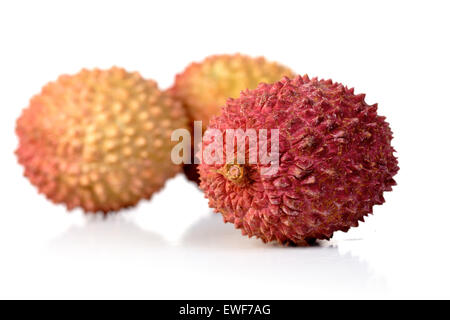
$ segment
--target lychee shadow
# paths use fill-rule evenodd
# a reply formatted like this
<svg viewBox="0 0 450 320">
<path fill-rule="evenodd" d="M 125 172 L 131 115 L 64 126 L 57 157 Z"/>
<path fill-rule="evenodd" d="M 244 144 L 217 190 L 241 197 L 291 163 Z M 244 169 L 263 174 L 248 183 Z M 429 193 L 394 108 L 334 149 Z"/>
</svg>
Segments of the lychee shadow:
<svg viewBox="0 0 450 320">
<path fill-rule="evenodd" d="M 209 248 L 217 248 L 217 247 L 230 249 L 235 248 L 243 249 L 250 248 L 294 248 L 296 249 L 329 246 L 328 241 L 312 241 L 308 247 L 301 247 L 289 244 L 283 245 L 275 242 L 269 243 L 263 243 L 261 240 L 254 237 L 243 236 L 241 230 L 236 229 L 232 224 L 223 222 L 222 215 L 212 213 L 211 214 L 203 218 L 186 231 L 182 240 L 182 244 L 186 246 Z"/>
<path fill-rule="evenodd" d="M 181 245 L 191 247 L 214 248 L 230 249 L 237 248 L 241 249 L 252 248 L 260 248 L 267 246 L 259 240 L 254 238 L 249 238 L 242 235 L 240 230 L 235 229 L 234 225 L 228 223 L 224 223 L 220 214 L 211 213 L 199 221 L 188 229 L 185 233 L 181 241 Z"/>
<path fill-rule="evenodd" d="M 349 253 L 341 254 L 338 248 L 340 242 L 319 241 L 308 247 L 283 246 L 278 244 L 264 244 L 261 240 L 253 238 L 249 239 L 241 235 L 240 230 L 236 230 L 233 225 L 223 223 L 221 216 L 211 213 L 188 230 L 179 245 L 180 249 L 198 253 L 199 261 L 193 268 L 202 268 L 206 274 L 213 272 L 228 277 L 230 281 L 239 274 L 239 278 L 247 278 L 250 283 L 257 282 L 270 276 L 270 282 L 277 283 L 288 292 L 295 292 L 295 287 L 307 289 L 328 290 L 331 296 L 343 297 L 355 291 L 369 294 L 385 290 L 385 280 L 370 271 L 368 263 Z M 210 253 L 209 258 L 204 255 L 205 251 Z M 299 292 L 299 297 L 303 296 Z"/>
<path fill-rule="evenodd" d="M 86 217 L 85 225 L 79 226 L 72 226 L 62 235 L 52 240 L 48 246 L 49 251 L 61 255 L 78 255 L 99 257 L 100 256 L 120 256 L 127 255 L 131 256 L 141 253 L 145 253 L 153 249 L 160 249 L 168 246 L 162 237 L 152 232 L 144 230 L 133 223 L 120 214 L 114 215 L 115 214 L 106 217 L 98 216 L 90 216 Z"/>
</svg>

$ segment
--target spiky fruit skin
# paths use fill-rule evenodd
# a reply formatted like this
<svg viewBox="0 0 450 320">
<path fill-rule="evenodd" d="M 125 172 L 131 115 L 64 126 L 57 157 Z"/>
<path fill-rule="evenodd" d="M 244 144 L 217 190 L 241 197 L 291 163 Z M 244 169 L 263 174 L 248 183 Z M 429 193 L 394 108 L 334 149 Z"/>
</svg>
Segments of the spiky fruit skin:
<svg viewBox="0 0 450 320">
<path fill-rule="evenodd" d="M 25 167 L 24 174 L 38 190 L 54 202 L 66 204 L 69 210 L 79 206 L 87 212 L 101 212 L 105 213 L 134 205 L 141 199 L 147 199 L 164 185 L 165 181 L 179 171 L 180 167 L 172 163 L 170 156 L 173 145 L 170 138 L 173 129 L 187 128 L 187 118 L 183 107 L 166 94 L 161 92 L 154 81 L 144 79 L 137 73 L 130 73 L 120 68 L 115 67 L 108 70 L 84 70 L 74 75 L 64 75 L 44 86 L 41 93 L 31 99 L 29 107 L 24 110 L 17 122 L 16 132 L 19 138 L 19 146 L 16 152 L 19 163 Z"/>
<path fill-rule="evenodd" d="M 206 128 L 212 116 L 218 115 L 227 98 L 237 98 L 242 90 L 249 89 L 254 89 L 261 82 L 268 83 L 272 83 L 279 80 L 284 76 L 290 77 L 294 75 L 291 70 L 277 63 L 268 61 L 263 57 L 254 58 L 249 56 L 239 54 L 229 55 L 224 54 L 211 56 L 199 63 L 195 62 L 191 64 L 181 73 L 176 76 L 175 82 L 171 90 L 175 97 L 182 101 L 186 106 L 189 117 L 191 121 L 197 121 L 201 120 L 204 128 Z"/>
<path fill-rule="evenodd" d="M 273 176 L 261 175 L 262 164 L 228 165 L 201 163 L 199 167 L 201 182 L 200 186 L 204 191 L 210 206 L 223 215 L 224 221 L 232 223 L 245 235 L 259 237 L 265 242 L 275 241 L 299 245 L 306 245 L 315 239 L 328 239 L 338 230 L 346 231 L 372 212 L 373 205 L 384 203 L 383 192 L 390 191 L 395 183 L 393 177 L 399 169 L 391 142 L 392 133 L 384 117 L 377 115 L 377 105 L 366 105 L 363 95 L 355 95 L 354 91 L 336 82 L 298 77 L 291 80 L 286 78 L 272 85 L 260 84 L 254 91 L 244 91 L 238 99 L 229 99 L 220 116 L 210 121 L 210 128 L 223 130 L 230 129 L 279 129 L 279 149 L 280 163 L 278 172 Z M 203 141 L 203 148 L 207 147 L 212 141 Z M 241 171 L 241 176 L 236 176 L 237 168 Z"/>
<path fill-rule="evenodd" d="M 238 54 L 230 55 L 225 54 L 223 55 L 214 55 L 208 57 L 200 63 L 192 63 L 181 73 L 176 76 L 175 82 L 170 92 L 185 105 L 192 126 L 193 121 L 201 121 L 204 129 L 207 127 L 209 122 L 212 117 L 220 113 L 221 108 L 229 97 L 233 98 L 237 98 L 242 90 L 249 89 L 255 89 L 260 82 L 271 83 L 281 80 L 283 76 L 293 77 L 294 73 L 288 68 L 275 62 L 271 62 L 262 57 L 255 58 L 245 55 Z M 185 165 L 184 169 L 189 179 L 199 183 L 196 165 Z"/>
</svg>

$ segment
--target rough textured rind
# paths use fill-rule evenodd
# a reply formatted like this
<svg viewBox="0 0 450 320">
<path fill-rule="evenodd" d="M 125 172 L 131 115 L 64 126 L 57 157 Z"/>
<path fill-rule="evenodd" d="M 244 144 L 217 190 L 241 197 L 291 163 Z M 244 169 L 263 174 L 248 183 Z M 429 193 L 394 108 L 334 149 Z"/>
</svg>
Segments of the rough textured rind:
<svg viewBox="0 0 450 320">
<path fill-rule="evenodd" d="M 242 90 L 249 89 L 255 89 L 260 82 L 271 83 L 281 80 L 283 76 L 291 77 L 295 75 L 290 69 L 275 62 L 268 61 L 263 57 L 254 58 L 249 56 L 239 54 L 229 55 L 225 54 L 211 56 L 199 63 L 192 63 L 181 73 L 177 75 L 173 87 L 168 91 L 172 94 L 185 105 L 192 126 L 193 121 L 202 121 L 204 130 L 208 125 L 209 121 L 213 116 L 220 114 L 221 108 L 229 97 L 233 98 L 237 98 Z M 198 183 L 198 175 L 196 165 L 185 165 L 184 170 L 189 179 Z"/>
<path fill-rule="evenodd" d="M 137 73 L 128 73 L 123 69 L 115 67 L 108 70 L 83 70 L 77 74 L 60 76 L 57 81 L 46 84 L 40 93 L 31 99 L 29 107 L 24 110 L 17 122 L 16 132 L 19 138 L 19 146 L 16 152 L 19 161 L 25 168 L 24 175 L 44 194 L 55 203 L 66 203 L 68 210 L 79 206 L 88 212 L 108 212 L 134 205 L 142 198 L 149 199 L 154 192 L 160 189 L 168 178 L 173 176 L 180 170 L 180 166 L 174 165 L 169 157 L 174 143 L 169 140 L 174 129 L 187 127 L 187 119 L 183 107 L 168 95 L 160 91 L 154 81 L 144 79 Z"/>
<path fill-rule="evenodd" d="M 365 103 L 363 94 L 355 95 L 354 90 L 328 80 L 317 80 L 299 76 L 291 80 L 287 78 L 272 85 L 260 84 L 255 90 L 243 92 L 239 99 L 229 99 L 221 114 L 210 122 L 209 128 L 220 129 L 269 129 L 280 129 L 280 168 L 274 176 L 261 175 L 262 164 L 228 165 L 202 163 L 199 167 L 201 182 L 200 186 L 204 191 L 210 206 L 223 215 L 224 221 L 232 223 L 245 235 L 259 237 L 265 242 L 275 241 L 300 245 L 305 245 L 316 239 L 328 239 L 338 230 L 346 231 L 372 212 L 373 205 L 384 203 L 383 192 L 390 191 L 395 183 L 393 177 L 398 171 L 397 160 L 391 145 L 392 133 L 384 117 L 377 115 L 377 105 L 369 105 Z M 204 148 L 212 141 L 203 141 Z"/>
<path fill-rule="evenodd" d="M 242 90 L 249 89 L 254 89 L 260 82 L 271 83 L 281 80 L 284 75 L 290 77 L 295 74 L 289 69 L 277 63 L 268 61 L 262 57 L 255 58 L 248 56 L 239 54 L 229 55 L 224 54 L 211 56 L 199 63 L 192 63 L 181 73 L 177 75 L 173 86 L 170 90 L 174 96 L 184 103 L 187 109 L 188 115 L 191 121 L 197 121 L 201 120 L 205 129 L 211 117 L 220 113 L 220 107 L 225 104 L 228 97 L 237 98 Z"/>
</svg>

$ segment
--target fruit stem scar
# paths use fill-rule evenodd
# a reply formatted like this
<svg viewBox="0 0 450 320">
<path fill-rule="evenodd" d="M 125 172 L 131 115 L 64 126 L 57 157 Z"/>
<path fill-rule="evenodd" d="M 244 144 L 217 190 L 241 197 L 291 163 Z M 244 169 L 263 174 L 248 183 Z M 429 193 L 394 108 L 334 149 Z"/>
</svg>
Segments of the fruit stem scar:
<svg viewBox="0 0 450 320">
<path fill-rule="evenodd" d="M 245 171 L 243 166 L 238 164 L 227 164 L 219 170 L 219 173 L 223 175 L 224 177 L 233 182 L 238 183 L 242 181 L 243 180 Z"/>
</svg>

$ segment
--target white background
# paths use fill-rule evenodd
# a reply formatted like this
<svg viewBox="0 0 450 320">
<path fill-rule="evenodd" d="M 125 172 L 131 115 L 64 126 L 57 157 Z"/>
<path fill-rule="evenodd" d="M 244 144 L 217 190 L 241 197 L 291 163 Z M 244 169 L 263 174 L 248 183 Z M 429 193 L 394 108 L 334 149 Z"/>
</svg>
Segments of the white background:
<svg viewBox="0 0 450 320">
<path fill-rule="evenodd" d="M 0 298 L 281 298 L 450 298 L 449 256 L 450 202 L 449 172 L 450 80 L 449 1 L 353 1 L 309 1 L 302 3 L 295 1 L 163 1 L 159 2 L 141 1 L 5 1 L 0 3 L 0 102 L 1 108 L 0 189 Z M 200 191 L 182 176 L 173 179 L 149 202 L 141 202 L 137 208 L 105 218 L 85 216 L 78 210 L 68 214 L 64 207 L 51 204 L 25 179 L 13 153 L 17 145 L 14 129 L 16 119 L 29 100 L 47 82 L 64 73 L 74 73 L 83 68 L 121 66 L 158 81 L 162 89 L 170 86 L 175 74 L 192 61 L 198 61 L 211 54 L 237 52 L 263 56 L 287 64 L 298 73 L 334 79 L 367 94 L 367 103 L 379 102 L 379 112 L 387 117 L 395 136 L 393 143 L 398 152 L 400 171 L 396 178 L 398 184 L 364 224 L 346 233 L 337 232 L 333 240 L 311 248 L 285 248 L 242 237 L 231 225 L 224 225 L 219 215 L 213 215 Z"/>
</svg>

